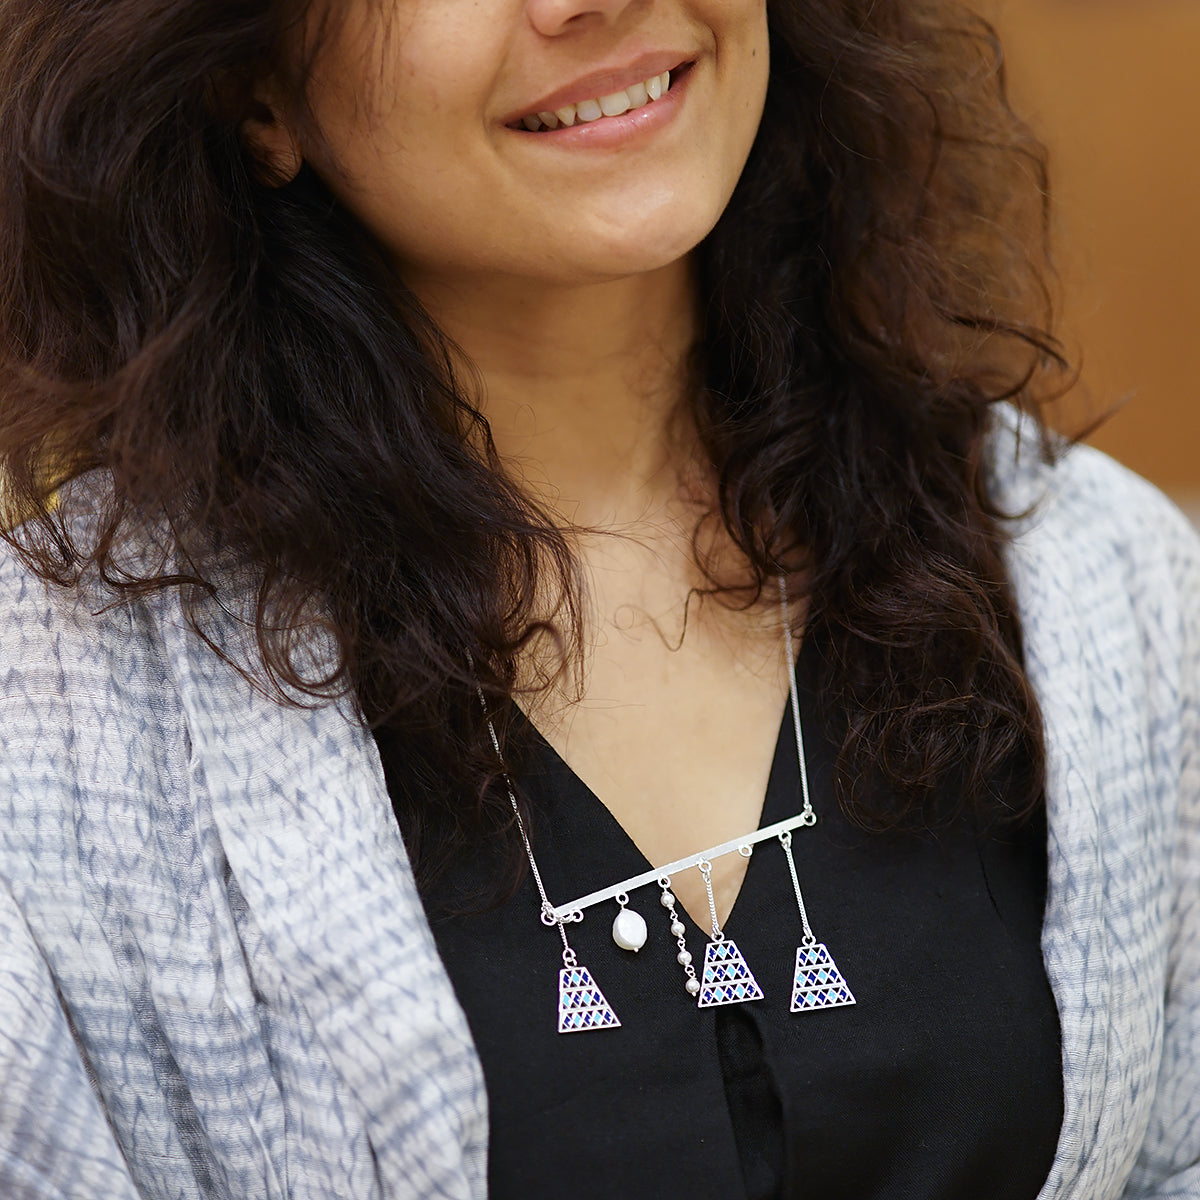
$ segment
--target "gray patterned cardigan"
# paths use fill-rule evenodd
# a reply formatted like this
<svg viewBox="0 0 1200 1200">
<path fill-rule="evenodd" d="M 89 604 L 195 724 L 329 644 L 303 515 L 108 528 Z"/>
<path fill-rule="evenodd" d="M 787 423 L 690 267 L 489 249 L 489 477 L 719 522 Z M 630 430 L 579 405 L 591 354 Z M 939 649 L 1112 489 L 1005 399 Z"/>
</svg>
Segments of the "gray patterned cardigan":
<svg viewBox="0 0 1200 1200">
<path fill-rule="evenodd" d="M 173 597 L 109 607 L 49 594 L 5 552 L 0 564 L 0 1189 L 3 1199 L 354 1200 L 485 1195 L 486 1096 L 469 1035 L 421 913 L 371 738 L 339 707 L 286 708 L 251 688 L 190 632 Z M 995 493 L 1009 511 L 1023 510 L 1010 558 L 1049 744 L 1049 893 L 1042 943 L 1063 1029 L 1064 1126 L 1043 1198 L 1200 1197 L 1200 544 L 1181 516 L 1147 485 L 1092 451 L 1076 450 L 1051 471 L 1005 427 L 994 441 Z M 243 636 L 237 621 L 214 612 L 212 628 L 234 654 Z"/>
</svg>

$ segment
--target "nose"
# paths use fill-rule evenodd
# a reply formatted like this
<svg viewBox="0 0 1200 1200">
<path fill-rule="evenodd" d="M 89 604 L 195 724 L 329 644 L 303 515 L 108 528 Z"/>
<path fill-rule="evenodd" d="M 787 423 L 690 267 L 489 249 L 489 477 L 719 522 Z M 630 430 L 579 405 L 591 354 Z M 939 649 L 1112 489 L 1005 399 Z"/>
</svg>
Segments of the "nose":
<svg viewBox="0 0 1200 1200">
<path fill-rule="evenodd" d="M 548 37 L 554 37 L 573 30 L 612 25 L 629 9 L 645 0 L 526 0 L 526 7 L 530 22 L 538 33 Z"/>
</svg>

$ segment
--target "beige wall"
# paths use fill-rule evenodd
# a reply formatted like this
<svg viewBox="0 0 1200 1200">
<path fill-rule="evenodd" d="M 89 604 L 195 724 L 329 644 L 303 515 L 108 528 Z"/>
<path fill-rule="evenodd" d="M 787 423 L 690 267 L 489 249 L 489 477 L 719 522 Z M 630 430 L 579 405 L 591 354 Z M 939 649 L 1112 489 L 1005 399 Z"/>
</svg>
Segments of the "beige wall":
<svg viewBox="0 0 1200 1200">
<path fill-rule="evenodd" d="M 1063 332 L 1082 352 L 1084 379 L 1097 405 L 1129 397 L 1126 407 L 1091 439 L 1190 505 L 1200 505 L 1200 0 L 979 0 L 978 9 L 994 20 L 1005 44 L 1014 103 L 1050 145 L 1065 293 Z"/>
</svg>

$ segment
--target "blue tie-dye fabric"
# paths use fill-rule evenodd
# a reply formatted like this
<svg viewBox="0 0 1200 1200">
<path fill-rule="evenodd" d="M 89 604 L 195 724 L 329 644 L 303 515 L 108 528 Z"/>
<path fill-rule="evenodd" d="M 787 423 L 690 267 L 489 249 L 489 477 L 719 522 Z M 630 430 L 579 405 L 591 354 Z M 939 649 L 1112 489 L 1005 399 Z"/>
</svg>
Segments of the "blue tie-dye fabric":
<svg viewBox="0 0 1200 1200">
<path fill-rule="evenodd" d="M 96 597 L 52 596 L 6 552 L 0 556 L 0 1196 L 7 1200 L 480 1198 L 486 1192 L 486 1096 L 469 1035 L 422 916 L 371 739 L 339 706 L 287 707 L 258 692 L 188 630 L 174 595 L 98 610 Z M 1181 516 L 1147 485 L 1091 450 L 1075 450 L 1054 470 L 1039 464 L 1029 435 L 1016 458 L 1013 420 L 995 434 L 995 492 L 1008 511 L 1022 511 L 1010 560 L 1025 627 L 1029 671 L 1044 710 L 1049 750 L 1049 890 L 1043 943 L 1063 1028 L 1065 1118 L 1058 1153 L 1042 1196 L 1094 1200 L 1122 1196 L 1200 1198 L 1200 545 Z M 214 608 L 208 626 L 236 660 L 245 650 L 245 626 Z"/>
</svg>

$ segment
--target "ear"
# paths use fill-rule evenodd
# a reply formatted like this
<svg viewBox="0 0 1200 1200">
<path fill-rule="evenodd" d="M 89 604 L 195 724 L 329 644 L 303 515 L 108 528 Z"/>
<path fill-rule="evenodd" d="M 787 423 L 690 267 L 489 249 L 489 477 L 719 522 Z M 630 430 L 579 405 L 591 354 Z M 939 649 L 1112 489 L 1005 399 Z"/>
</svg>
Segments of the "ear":
<svg viewBox="0 0 1200 1200">
<path fill-rule="evenodd" d="M 247 149 L 258 163 L 262 180 L 272 186 L 281 187 L 293 180 L 303 164 L 303 154 L 294 129 L 283 113 L 283 106 L 273 102 L 265 86 L 256 89 L 239 127 Z"/>
</svg>

